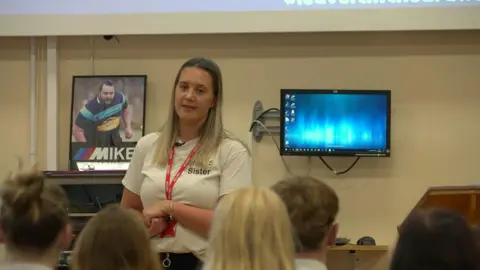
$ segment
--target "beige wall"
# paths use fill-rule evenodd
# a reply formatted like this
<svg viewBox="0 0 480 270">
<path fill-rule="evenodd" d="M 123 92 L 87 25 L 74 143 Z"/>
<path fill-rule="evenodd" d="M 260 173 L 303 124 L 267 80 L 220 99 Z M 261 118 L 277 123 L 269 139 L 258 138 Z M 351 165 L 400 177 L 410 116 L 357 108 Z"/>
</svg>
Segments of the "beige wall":
<svg viewBox="0 0 480 270">
<path fill-rule="evenodd" d="M 159 36 L 120 37 L 120 43 L 84 37 L 67 37 L 59 39 L 59 168 L 67 169 L 71 81 L 72 75 L 106 74 L 147 74 L 149 78 L 147 108 L 147 132 L 156 131 L 165 118 L 174 76 L 182 62 L 190 57 L 200 55 L 214 58 L 221 65 L 225 80 L 225 97 L 224 116 L 226 127 L 246 141 L 253 103 L 257 100 L 263 101 L 266 107 L 279 107 L 279 88 L 325 88 L 392 89 L 392 157 L 388 159 L 365 158 L 348 174 L 341 177 L 332 176 L 317 159 L 312 159 L 310 174 L 322 178 L 335 188 L 341 199 L 340 234 L 355 240 L 364 235 L 376 237 L 378 244 L 392 244 L 395 238 L 397 225 L 429 186 L 470 184 L 479 181 L 476 171 L 479 161 L 476 153 L 479 149 L 480 127 L 477 120 L 480 116 L 480 32 L 373 33 L 347 33 L 287 35 Z M 28 39 L 0 38 L 0 88 L 2 92 L 0 122 L 4 128 L 0 133 L 3 153 L 0 157 L 0 174 L 15 168 L 15 156 L 28 157 L 29 63 Z M 267 186 L 286 176 L 279 156 L 271 139 L 265 138 L 261 143 L 253 145 L 254 179 L 257 184 Z M 302 175 L 309 173 L 306 158 L 287 157 L 287 162 L 294 173 Z M 362 269 L 387 269 L 387 260 L 366 254 Z M 44 117 L 45 82 L 42 75 L 44 63 L 40 61 L 37 79 L 40 86 L 39 119 Z M 352 269 L 348 254 L 337 254 L 330 262 L 332 269 Z M 347 167 L 351 159 L 327 159 L 338 169 Z M 39 121 L 39 143 L 45 142 L 45 121 Z M 39 145 L 39 160 L 42 165 L 45 161 L 45 146 Z M 37 39 L 41 47 L 44 39 Z M 96 61 L 91 61 L 92 52 Z"/>
</svg>

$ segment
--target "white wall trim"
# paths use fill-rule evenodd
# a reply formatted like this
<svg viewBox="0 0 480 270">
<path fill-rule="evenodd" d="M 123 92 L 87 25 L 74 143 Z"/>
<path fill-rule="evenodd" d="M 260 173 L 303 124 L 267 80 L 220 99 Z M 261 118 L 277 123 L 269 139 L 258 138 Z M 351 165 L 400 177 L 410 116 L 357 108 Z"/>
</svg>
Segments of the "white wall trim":
<svg viewBox="0 0 480 270">
<path fill-rule="evenodd" d="M 47 102 L 46 107 L 47 109 L 46 118 L 46 170 L 53 171 L 57 170 L 57 165 L 58 129 L 58 96 L 57 73 L 57 37 L 47 37 L 46 67 L 47 74 L 46 78 L 47 96 Z"/>
<path fill-rule="evenodd" d="M 30 94 L 30 102 L 29 136 L 29 152 L 30 166 L 34 166 L 37 161 L 37 134 L 38 136 L 36 119 L 37 111 L 37 94 L 36 96 L 37 88 L 37 71 L 36 67 L 37 49 L 35 37 L 31 37 L 30 40 Z"/>
</svg>

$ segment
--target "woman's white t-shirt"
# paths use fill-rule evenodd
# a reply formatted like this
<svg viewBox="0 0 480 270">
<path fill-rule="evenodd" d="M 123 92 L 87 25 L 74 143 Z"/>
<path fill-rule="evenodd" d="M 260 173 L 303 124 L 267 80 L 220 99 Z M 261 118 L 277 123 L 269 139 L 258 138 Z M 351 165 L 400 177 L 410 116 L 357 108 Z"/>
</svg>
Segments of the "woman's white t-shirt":
<svg viewBox="0 0 480 270">
<path fill-rule="evenodd" d="M 207 168 L 200 168 L 191 162 L 180 176 L 173 189 L 173 200 L 185 204 L 205 209 L 214 209 L 220 197 L 235 190 L 252 185 L 251 174 L 251 157 L 247 149 L 238 141 L 231 139 L 224 139 L 217 152 L 210 158 Z M 165 189 L 166 167 L 160 167 L 152 162 L 155 150 L 155 144 L 160 135 L 159 133 L 151 133 L 141 138 L 138 142 L 128 170 L 122 182 L 125 188 L 141 197 L 142 204 L 146 207 L 160 200 L 165 200 Z M 163 238 L 152 238 L 153 248 L 158 252 L 187 253 L 193 252 L 199 259 L 204 259 L 207 240 L 203 237 L 177 223 L 175 237 Z M 172 179 L 197 143 L 198 139 L 186 142 L 183 146 L 176 147 L 171 174 Z"/>
</svg>

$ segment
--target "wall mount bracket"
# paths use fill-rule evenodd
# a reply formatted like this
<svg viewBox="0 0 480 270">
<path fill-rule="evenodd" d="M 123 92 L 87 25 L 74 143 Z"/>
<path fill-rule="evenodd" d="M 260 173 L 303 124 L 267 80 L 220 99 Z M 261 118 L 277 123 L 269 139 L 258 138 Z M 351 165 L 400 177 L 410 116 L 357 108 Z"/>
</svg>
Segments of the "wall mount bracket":
<svg viewBox="0 0 480 270">
<path fill-rule="evenodd" d="M 272 111 L 265 113 L 263 105 L 261 101 L 256 101 L 253 108 L 252 121 L 253 128 L 252 129 L 252 135 L 256 142 L 260 142 L 265 134 L 279 135 L 281 128 L 279 124 L 275 125 L 267 125 L 267 119 L 269 122 L 272 120 L 280 121 L 280 111 Z M 268 131 L 265 128 L 258 124 L 254 123 L 255 120 L 259 121 L 267 127 Z"/>
</svg>

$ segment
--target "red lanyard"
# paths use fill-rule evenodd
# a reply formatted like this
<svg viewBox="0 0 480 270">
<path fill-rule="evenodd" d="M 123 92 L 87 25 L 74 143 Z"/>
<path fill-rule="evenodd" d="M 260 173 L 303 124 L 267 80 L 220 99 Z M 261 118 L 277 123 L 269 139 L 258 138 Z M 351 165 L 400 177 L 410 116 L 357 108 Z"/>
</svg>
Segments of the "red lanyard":
<svg viewBox="0 0 480 270">
<path fill-rule="evenodd" d="M 166 197 L 167 200 L 172 200 L 173 194 L 173 188 L 181 175 L 191 160 L 197 152 L 200 146 L 200 143 L 197 143 L 197 144 L 192 150 L 185 160 L 184 161 L 182 165 L 177 172 L 173 179 L 171 179 L 171 172 L 175 153 L 174 146 L 172 146 L 167 166 L 165 185 L 165 189 Z"/>
</svg>

